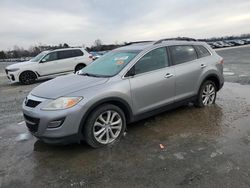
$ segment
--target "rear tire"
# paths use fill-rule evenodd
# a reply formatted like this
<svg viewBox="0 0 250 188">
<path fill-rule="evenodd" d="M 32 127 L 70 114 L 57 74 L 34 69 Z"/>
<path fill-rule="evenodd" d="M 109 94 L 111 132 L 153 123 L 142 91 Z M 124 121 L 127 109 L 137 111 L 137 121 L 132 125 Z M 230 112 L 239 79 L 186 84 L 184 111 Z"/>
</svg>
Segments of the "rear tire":
<svg viewBox="0 0 250 188">
<path fill-rule="evenodd" d="M 34 72 L 30 71 L 24 71 L 26 72 L 22 72 L 19 77 L 19 79 L 20 83 L 26 85 L 35 83 L 35 82 L 37 78 L 37 76 Z"/>
<path fill-rule="evenodd" d="M 201 108 L 207 106 L 209 106 L 215 103 L 217 94 L 217 89 L 215 83 L 213 81 L 207 80 L 201 86 L 198 94 L 197 99 L 194 104 L 196 107 L 200 107 Z"/>
<path fill-rule="evenodd" d="M 119 140 L 123 134 L 125 130 L 126 124 L 126 119 L 123 111 L 118 107 L 114 105 L 109 104 L 105 104 L 103 105 L 98 107 L 91 113 L 87 119 L 85 126 L 84 124 L 83 133 L 86 141 L 92 148 L 97 148 L 109 145 Z"/>
<path fill-rule="evenodd" d="M 84 64 L 78 64 L 75 68 L 75 73 L 80 70 L 84 68 L 85 67 L 87 66 Z"/>
</svg>

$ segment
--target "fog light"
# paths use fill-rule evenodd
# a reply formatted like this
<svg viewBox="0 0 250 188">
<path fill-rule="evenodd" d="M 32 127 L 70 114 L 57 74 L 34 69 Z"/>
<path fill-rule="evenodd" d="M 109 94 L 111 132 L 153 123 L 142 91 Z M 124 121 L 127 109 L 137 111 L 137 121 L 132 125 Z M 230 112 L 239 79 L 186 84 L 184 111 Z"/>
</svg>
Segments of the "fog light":
<svg viewBox="0 0 250 188">
<path fill-rule="evenodd" d="M 48 126 L 48 128 L 56 128 L 60 127 L 63 123 L 65 118 L 63 118 L 63 119 L 51 121 Z"/>
<path fill-rule="evenodd" d="M 10 76 L 12 81 L 15 81 L 15 79 L 14 75 L 11 74 Z"/>
</svg>

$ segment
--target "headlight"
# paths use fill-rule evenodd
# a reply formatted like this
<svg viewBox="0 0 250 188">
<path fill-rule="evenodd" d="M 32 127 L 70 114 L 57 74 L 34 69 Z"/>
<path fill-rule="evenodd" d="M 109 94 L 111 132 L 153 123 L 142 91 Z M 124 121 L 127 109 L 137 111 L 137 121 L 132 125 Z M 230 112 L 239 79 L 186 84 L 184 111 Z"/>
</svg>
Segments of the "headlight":
<svg viewBox="0 0 250 188">
<path fill-rule="evenodd" d="M 70 108 L 74 106 L 78 103 L 84 98 L 82 97 L 61 97 L 57 99 L 54 99 L 56 100 L 50 102 L 47 106 L 41 109 L 42 110 L 61 110 Z"/>
<path fill-rule="evenodd" d="M 12 69 L 7 69 L 7 71 L 12 72 L 14 72 L 20 70 L 19 68 L 14 68 Z"/>
</svg>

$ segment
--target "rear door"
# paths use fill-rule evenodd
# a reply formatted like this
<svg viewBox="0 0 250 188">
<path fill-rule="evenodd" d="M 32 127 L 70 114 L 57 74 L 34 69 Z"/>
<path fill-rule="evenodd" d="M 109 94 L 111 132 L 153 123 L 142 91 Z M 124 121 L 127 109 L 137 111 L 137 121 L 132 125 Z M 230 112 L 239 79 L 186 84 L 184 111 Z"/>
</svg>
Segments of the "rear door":
<svg viewBox="0 0 250 188">
<path fill-rule="evenodd" d="M 169 61 L 166 48 L 162 46 L 162 48 L 155 49 L 143 56 L 133 67 L 135 74 L 134 76 L 129 78 L 131 88 L 131 92 L 133 104 L 134 109 L 136 114 L 140 114 L 145 112 L 150 111 L 170 103 L 174 101 L 175 82 L 173 74 L 174 72 L 173 68 L 169 66 Z"/>
<path fill-rule="evenodd" d="M 200 76 L 201 76 L 202 70 L 195 48 L 191 45 L 174 45 L 176 46 L 172 46 L 168 47 L 171 55 L 171 58 L 174 70 L 176 86 L 175 84 L 175 101 L 179 101 L 193 96 L 196 95 L 198 85 Z"/>
<path fill-rule="evenodd" d="M 74 59 L 76 63 L 82 63 L 87 64 L 89 60 L 89 56 L 85 56 L 88 55 L 83 53 L 85 52 L 81 51 L 83 50 L 77 49 L 73 51 L 74 57 Z"/>
<path fill-rule="evenodd" d="M 58 51 L 58 55 L 60 60 L 59 63 L 60 68 L 61 72 L 67 72 L 72 71 L 72 72 L 74 71 L 75 67 L 77 64 L 77 52 L 74 50 L 64 50 L 62 51 Z"/>
</svg>

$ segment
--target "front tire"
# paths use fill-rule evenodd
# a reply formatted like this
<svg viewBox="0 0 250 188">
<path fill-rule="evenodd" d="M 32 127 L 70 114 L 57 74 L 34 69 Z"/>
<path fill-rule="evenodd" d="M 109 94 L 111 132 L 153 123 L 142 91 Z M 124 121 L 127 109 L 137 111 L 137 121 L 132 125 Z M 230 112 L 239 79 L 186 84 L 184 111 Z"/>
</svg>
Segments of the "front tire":
<svg viewBox="0 0 250 188">
<path fill-rule="evenodd" d="M 24 71 L 26 72 L 22 72 L 19 77 L 19 79 L 20 83 L 26 85 L 35 83 L 35 81 L 37 78 L 36 74 L 34 72 L 30 71 Z"/>
<path fill-rule="evenodd" d="M 196 102 L 195 101 L 195 106 L 202 108 L 202 107 L 209 106 L 215 103 L 217 94 L 217 89 L 215 83 L 213 81 L 207 80 L 202 85 L 199 91 Z"/>
<path fill-rule="evenodd" d="M 84 127 L 83 133 L 87 143 L 94 148 L 98 148 L 104 146 L 109 145 L 119 140 L 123 134 L 125 130 L 126 123 L 126 119 L 123 111 L 118 107 L 114 105 L 108 104 L 106 104 L 99 107 L 93 111 L 87 119 L 86 123 Z"/>
<path fill-rule="evenodd" d="M 75 68 L 75 73 L 80 70 L 84 68 L 85 67 L 87 66 L 84 64 L 78 64 Z"/>
</svg>

